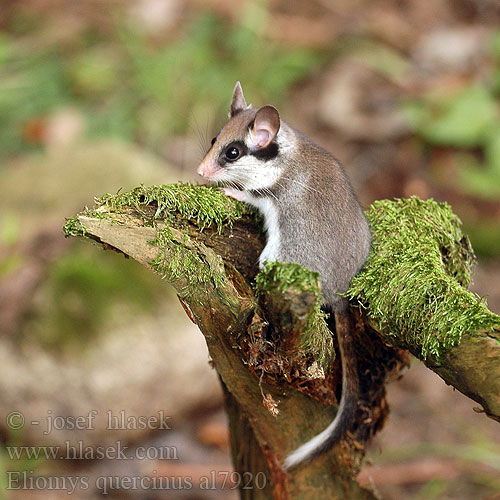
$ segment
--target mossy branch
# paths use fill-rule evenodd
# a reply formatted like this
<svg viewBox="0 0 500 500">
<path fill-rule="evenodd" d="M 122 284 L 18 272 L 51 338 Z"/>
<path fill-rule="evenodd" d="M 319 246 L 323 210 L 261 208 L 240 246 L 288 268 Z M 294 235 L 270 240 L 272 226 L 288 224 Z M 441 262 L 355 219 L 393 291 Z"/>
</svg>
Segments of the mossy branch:
<svg viewBox="0 0 500 500">
<path fill-rule="evenodd" d="M 364 304 L 373 327 L 392 345 L 409 350 L 451 385 L 483 406 L 485 412 L 494 419 L 500 420 L 500 317 L 488 310 L 485 300 L 468 291 L 475 257 L 469 239 L 462 231 L 460 222 L 448 204 L 413 198 L 392 201 L 384 200 L 375 202 L 367 213 L 373 231 L 373 248 L 365 268 L 351 282 L 349 297 Z"/>
<path fill-rule="evenodd" d="M 286 454 L 325 427 L 331 419 L 341 376 L 333 355 L 331 339 L 321 309 L 317 275 L 294 265 L 270 265 L 257 277 L 256 261 L 263 245 L 260 220 L 242 204 L 229 199 L 215 189 L 200 186 L 176 185 L 170 186 L 139 187 L 130 192 L 98 198 L 95 207 L 69 219 L 65 227 L 66 235 L 83 237 L 130 256 L 160 274 L 175 287 L 188 315 L 200 326 L 227 395 L 236 469 L 265 472 L 272 481 L 272 489 L 254 489 L 244 498 L 374 498 L 354 481 L 363 453 L 363 444 L 383 423 L 387 410 L 384 398 L 384 384 L 391 370 L 396 371 L 406 362 L 402 353 L 386 344 L 410 350 L 448 382 L 481 404 L 490 416 L 499 417 L 500 373 L 500 318 L 488 311 L 484 303 L 465 290 L 473 257 L 468 240 L 461 234 L 459 222 L 446 205 L 417 199 L 377 202 L 368 213 L 374 232 L 373 251 L 365 270 L 354 279 L 349 294 L 353 303 L 360 302 L 366 310 L 351 309 L 358 339 L 359 372 L 368 374 L 363 381 L 357 426 L 342 446 L 312 464 L 284 476 L 279 465 Z"/>
</svg>

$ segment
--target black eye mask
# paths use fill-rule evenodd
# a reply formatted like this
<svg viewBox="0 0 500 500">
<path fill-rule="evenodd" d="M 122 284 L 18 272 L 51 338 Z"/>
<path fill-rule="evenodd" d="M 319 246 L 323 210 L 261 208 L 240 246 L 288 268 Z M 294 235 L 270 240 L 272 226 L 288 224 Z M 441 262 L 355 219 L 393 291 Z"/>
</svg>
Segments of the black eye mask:
<svg viewBox="0 0 500 500">
<path fill-rule="evenodd" d="M 240 158 L 248 154 L 248 148 L 243 142 L 239 141 L 234 141 L 224 148 L 219 156 L 219 163 L 223 165 L 229 163 L 235 162 Z"/>
<path fill-rule="evenodd" d="M 272 142 L 264 148 L 253 151 L 249 154 L 262 161 L 266 162 L 275 158 L 276 158 L 279 152 L 279 147 L 276 142 Z"/>
</svg>

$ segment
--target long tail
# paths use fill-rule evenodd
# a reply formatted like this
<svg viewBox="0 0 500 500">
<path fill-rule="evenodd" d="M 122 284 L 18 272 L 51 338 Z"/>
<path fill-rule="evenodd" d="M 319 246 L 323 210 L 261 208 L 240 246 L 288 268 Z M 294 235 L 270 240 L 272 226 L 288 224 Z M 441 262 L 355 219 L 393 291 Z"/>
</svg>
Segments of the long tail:
<svg viewBox="0 0 500 500">
<path fill-rule="evenodd" d="M 298 448 L 285 459 L 284 466 L 285 470 L 296 466 L 301 463 L 307 463 L 331 449 L 344 435 L 350 429 L 355 417 L 359 395 L 359 381 L 350 325 L 349 317 L 346 311 L 337 311 L 335 315 L 335 324 L 342 365 L 342 396 L 335 419 L 326 429 Z"/>
</svg>

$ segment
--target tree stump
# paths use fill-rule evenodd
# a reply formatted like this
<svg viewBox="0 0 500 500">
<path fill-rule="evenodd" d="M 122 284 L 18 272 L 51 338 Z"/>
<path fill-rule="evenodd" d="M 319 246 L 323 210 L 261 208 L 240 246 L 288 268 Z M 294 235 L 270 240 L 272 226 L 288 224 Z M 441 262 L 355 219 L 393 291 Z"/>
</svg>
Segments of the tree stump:
<svg viewBox="0 0 500 500">
<path fill-rule="evenodd" d="M 322 314 L 319 275 L 294 264 L 272 263 L 259 273 L 256 262 L 265 242 L 260 218 L 244 205 L 228 198 L 214 188 L 188 185 L 139 187 L 130 192 L 102 196 L 93 207 L 67 220 L 64 233 L 93 241 L 104 248 L 117 250 L 155 271 L 173 285 L 188 316 L 200 327 L 222 384 L 229 423 L 234 467 L 242 476 L 241 499 L 375 499 L 374 493 L 356 483 L 367 441 L 383 426 L 388 413 L 384 385 L 408 363 L 408 350 L 449 383 L 482 405 L 488 417 L 500 419 L 500 318 L 489 311 L 481 300 L 466 290 L 474 257 L 467 238 L 461 233 L 460 224 L 447 205 L 416 199 L 376 202 L 367 213 L 373 232 L 373 250 L 365 267 L 353 281 L 349 290 L 351 330 L 356 340 L 361 393 L 355 425 L 343 441 L 330 452 L 309 464 L 284 472 L 281 467 L 284 456 L 325 428 L 333 419 L 341 390 L 341 366 L 335 356 L 335 338 L 331 335 L 332 319 Z"/>
</svg>

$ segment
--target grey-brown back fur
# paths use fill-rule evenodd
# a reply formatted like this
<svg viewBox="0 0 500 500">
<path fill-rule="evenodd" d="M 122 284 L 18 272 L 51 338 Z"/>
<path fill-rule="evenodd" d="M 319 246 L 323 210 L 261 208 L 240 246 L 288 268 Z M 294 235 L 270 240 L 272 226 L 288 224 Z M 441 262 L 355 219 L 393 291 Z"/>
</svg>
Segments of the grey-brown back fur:
<svg viewBox="0 0 500 500">
<path fill-rule="evenodd" d="M 272 203 L 277 205 L 280 231 L 280 247 L 278 260 L 288 262 L 296 262 L 321 274 L 323 293 L 327 305 L 334 309 L 342 308 L 344 303 L 337 293 L 347 291 L 351 278 L 358 272 L 365 262 L 369 252 L 371 239 L 369 226 L 344 170 L 334 156 L 299 132 L 290 128 L 298 139 L 296 153 L 282 157 L 283 173 L 275 185 L 270 188 L 277 199 L 271 198 Z"/>
</svg>

